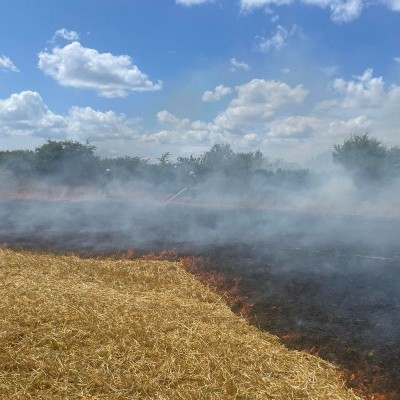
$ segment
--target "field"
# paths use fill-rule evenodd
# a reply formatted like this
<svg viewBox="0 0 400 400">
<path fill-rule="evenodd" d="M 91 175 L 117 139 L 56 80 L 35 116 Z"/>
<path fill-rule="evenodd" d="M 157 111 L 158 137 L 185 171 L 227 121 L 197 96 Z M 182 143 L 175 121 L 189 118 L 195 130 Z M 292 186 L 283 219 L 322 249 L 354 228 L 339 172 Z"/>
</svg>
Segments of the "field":
<svg viewBox="0 0 400 400">
<path fill-rule="evenodd" d="M 186 268 L 200 279 L 222 292 L 228 291 L 240 300 L 231 302 L 231 308 L 236 311 L 247 310 L 249 322 L 267 332 L 277 335 L 283 343 L 291 349 L 304 350 L 322 357 L 338 367 L 347 385 L 369 399 L 379 400 L 400 399 L 400 317 L 400 281 L 398 277 L 400 255 L 398 243 L 400 225 L 398 220 L 386 218 L 369 218 L 353 215 L 334 215 L 315 213 L 305 213 L 253 208 L 209 207 L 205 204 L 141 204 L 113 199 L 66 201 L 25 200 L 0 203 L 0 242 L 4 247 L 46 250 L 61 254 L 73 251 L 87 258 L 110 256 L 136 259 L 149 252 L 167 250 L 159 259 L 183 260 Z"/>
<path fill-rule="evenodd" d="M 166 399 L 355 399 L 355 395 L 343 387 L 333 366 L 307 353 L 287 350 L 275 337 L 250 326 L 244 319 L 234 315 L 221 298 L 198 282 L 177 263 L 163 261 L 141 260 L 82 259 L 77 257 L 1 249 L 0 254 L 1 331 L 0 336 L 0 394 L 2 399 Z"/>
</svg>

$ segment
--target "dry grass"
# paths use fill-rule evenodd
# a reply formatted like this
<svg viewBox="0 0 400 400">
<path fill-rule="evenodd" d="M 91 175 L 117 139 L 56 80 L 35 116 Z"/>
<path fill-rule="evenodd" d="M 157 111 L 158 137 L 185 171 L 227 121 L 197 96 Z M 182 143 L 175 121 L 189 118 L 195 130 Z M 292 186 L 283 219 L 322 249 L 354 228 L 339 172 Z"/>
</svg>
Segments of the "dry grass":
<svg viewBox="0 0 400 400">
<path fill-rule="evenodd" d="M 234 315 L 219 297 L 202 285 L 176 263 L 146 260 L 83 260 L 77 257 L 14 251 L 0 249 L 0 399 L 257 399 L 358 399 L 355 395 L 342 386 L 333 367 L 325 361 L 302 352 L 290 351 L 283 347 L 276 338 L 248 325 L 244 319 Z"/>
</svg>

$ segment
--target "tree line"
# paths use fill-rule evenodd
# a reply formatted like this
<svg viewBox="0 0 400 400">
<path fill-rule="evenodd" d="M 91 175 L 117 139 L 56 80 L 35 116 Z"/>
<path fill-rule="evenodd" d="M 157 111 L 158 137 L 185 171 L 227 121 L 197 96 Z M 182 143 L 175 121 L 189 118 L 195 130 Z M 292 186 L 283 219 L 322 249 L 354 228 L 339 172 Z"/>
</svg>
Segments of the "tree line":
<svg viewBox="0 0 400 400">
<path fill-rule="evenodd" d="M 281 167 L 272 162 L 261 151 L 249 152 L 234 152 L 229 144 L 216 144 L 199 156 L 179 157 L 172 162 L 169 152 L 162 154 L 155 163 L 139 156 L 126 156 L 114 158 L 101 158 L 96 153 L 96 147 L 89 142 L 82 143 L 70 140 L 58 141 L 49 139 L 45 144 L 33 150 L 0 151 L 0 171 L 11 173 L 15 179 L 46 179 L 50 182 L 73 185 L 100 184 L 104 176 L 106 168 L 112 171 L 113 179 L 124 181 L 139 179 L 158 184 L 187 181 L 189 172 L 194 171 L 200 181 L 215 174 L 229 182 L 234 182 L 244 185 L 254 178 L 273 184 L 289 184 L 295 187 L 307 185 L 310 180 L 310 171 L 306 169 L 290 169 Z M 358 185 L 374 183 L 387 183 L 400 176 L 400 146 L 388 147 L 379 140 L 366 134 L 353 135 L 340 144 L 334 145 L 332 156 L 334 162 L 343 167 Z"/>
<path fill-rule="evenodd" d="M 189 172 L 193 170 L 200 181 L 212 175 L 218 175 L 229 180 L 246 181 L 251 176 L 260 176 L 271 181 L 284 179 L 290 181 L 301 183 L 305 181 L 310 173 L 305 169 L 292 170 L 276 167 L 261 151 L 249 152 L 234 152 L 229 144 L 215 144 L 210 149 L 199 156 L 179 157 L 172 162 L 169 152 L 162 154 L 155 164 L 148 159 L 136 156 L 127 156 L 112 158 L 101 158 L 96 153 L 96 147 L 89 142 L 82 143 L 69 140 L 62 141 L 48 140 L 45 144 L 33 150 L 0 151 L 0 170 L 12 173 L 14 177 L 21 179 L 46 179 L 51 182 L 74 185 L 101 183 L 105 172 L 108 168 L 112 173 L 113 179 L 124 181 L 137 179 L 146 180 L 158 184 L 169 182 L 183 182 L 188 179 Z"/>
</svg>

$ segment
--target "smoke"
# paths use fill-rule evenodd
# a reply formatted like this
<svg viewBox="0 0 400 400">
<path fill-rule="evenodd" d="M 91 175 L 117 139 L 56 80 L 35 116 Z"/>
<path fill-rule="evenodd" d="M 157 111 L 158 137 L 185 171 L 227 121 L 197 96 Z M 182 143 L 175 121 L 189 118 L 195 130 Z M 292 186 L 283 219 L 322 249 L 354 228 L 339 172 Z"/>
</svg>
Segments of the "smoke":
<svg viewBox="0 0 400 400">
<path fill-rule="evenodd" d="M 103 170 L 91 179 L 85 178 L 84 182 L 66 180 L 53 173 L 39 175 L 28 171 L 25 164 L 22 171 L 3 166 L 0 172 L 0 243 L 4 246 L 36 248 L 63 251 L 110 252 L 129 248 L 153 251 L 175 248 L 183 254 L 198 254 L 219 260 L 219 265 L 227 275 L 242 277 L 244 286 L 252 289 L 251 304 L 278 305 L 286 310 L 284 323 L 287 329 L 323 332 L 327 335 L 338 335 L 345 341 L 363 341 L 363 345 L 399 344 L 400 321 L 396 313 L 400 306 L 399 252 L 398 241 L 400 234 L 399 195 L 400 181 L 380 182 L 358 181 L 344 169 L 336 165 L 315 165 L 308 171 L 292 169 L 256 169 L 247 174 L 222 168 L 207 172 L 197 171 L 195 182 L 189 173 L 193 165 L 177 166 L 167 162 L 163 165 L 138 164 L 135 174 L 123 165 L 112 169 L 112 179 L 104 180 L 103 171 L 108 164 L 101 164 Z M 63 163 L 63 171 L 70 171 L 69 166 Z M 168 201 L 183 188 L 182 194 Z M 282 324 L 282 314 L 275 324 Z"/>
<path fill-rule="evenodd" d="M 53 232 L 100 233 L 114 233 L 115 240 L 92 245 L 116 248 L 120 246 L 121 235 L 129 240 L 132 246 L 150 247 L 154 243 L 164 243 L 171 246 L 184 243 L 193 248 L 213 244 L 261 242 L 284 236 L 308 245 L 345 243 L 349 245 L 362 243 L 375 249 L 395 247 L 400 202 L 399 193 L 400 179 L 394 180 L 388 184 L 366 183 L 362 185 L 343 169 L 338 166 L 326 170 L 315 168 L 309 172 L 302 170 L 258 170 L 251 173 L 233 175 L 225 172 L 212 171 L 198 175 L 194 181 L 185 168 L 178 169 L 174 164 L 165 166 L 153 165 L 128 179 L 130 173 L 121 167 L 112 171 L 112 177 L 108 179 L 100 174 L 94 175 L 94 179 L 72 184 L 56 174 L 38 175 L 26 172 L 26 165 L 22 174 L 5 166 L 0 170 L 0 211 L 3 218 L 8 221 L 7 229 L 2 223 L 0 231 L 3 235 L 28 232 L 34 233 L 37 226 L 48 227 L 37 231 L 38 240 Z M 63 163 L 63 171 L 70 169 Z"/>
</svg>

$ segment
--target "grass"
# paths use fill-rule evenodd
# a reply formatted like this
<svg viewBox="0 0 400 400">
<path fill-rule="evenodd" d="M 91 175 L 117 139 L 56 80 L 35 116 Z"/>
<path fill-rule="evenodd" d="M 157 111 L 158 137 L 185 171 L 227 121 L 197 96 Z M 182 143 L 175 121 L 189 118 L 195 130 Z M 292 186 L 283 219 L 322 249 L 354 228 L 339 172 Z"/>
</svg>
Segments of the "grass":
<svg viewBox="0 0 400 400">
<path fill-rule="evenodd" d="M 332 365 L 307 353 L 287 350 L 274 336 L 262 332 L 248 324 L 245 319 L 235 316 L 220 297 L 201 284 L 175 262 L 147 260 L 99 260 L 14 250 L 0 249 L 0 399 L 14 399 L 218 399 L 331 399 L 357 399 L 356 395 L 344 387 Z"/>
</svg>

